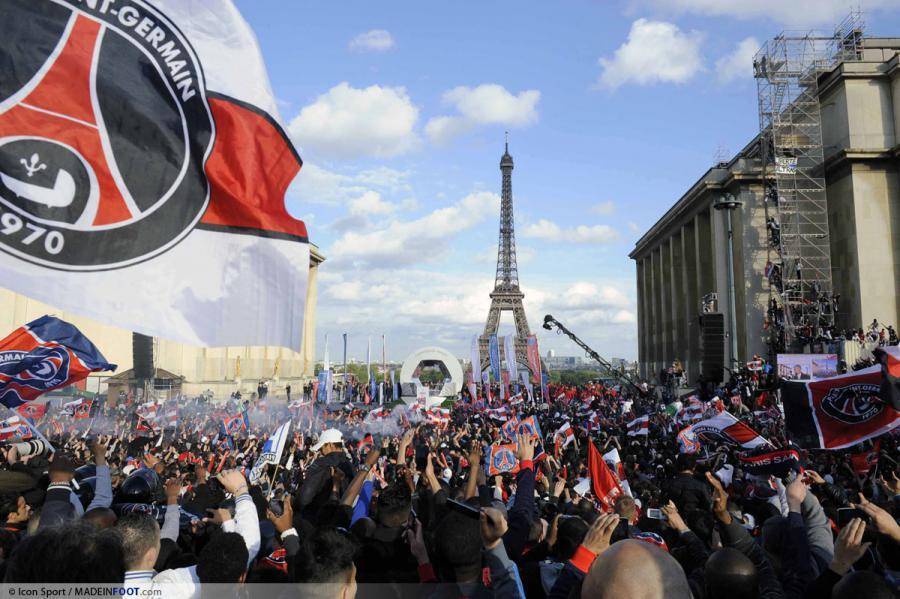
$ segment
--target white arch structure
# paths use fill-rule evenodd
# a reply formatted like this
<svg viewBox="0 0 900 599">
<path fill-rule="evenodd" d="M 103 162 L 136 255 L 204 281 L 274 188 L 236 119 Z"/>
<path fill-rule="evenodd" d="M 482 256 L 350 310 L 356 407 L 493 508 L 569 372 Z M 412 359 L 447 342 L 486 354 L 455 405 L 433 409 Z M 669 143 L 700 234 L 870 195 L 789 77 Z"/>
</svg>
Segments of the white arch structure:
<svg viewBox="0 0 900 599">
<path fill-rule="evenodd" d="M 441 392 L 442 396 L 453 396 L 462 389 L 464 376 L 460 362 L 453 354 L 443 348 L 435 347 L 426 347 L 414 351 L 407 357 L 403 363 L 400 374 L 400 383 L 415 383 L 413 376 L 419 364 L 423 363 L 427 365 L 442 364 L 449 374 L 451 381 L 445 384 Z"/>
</svg>

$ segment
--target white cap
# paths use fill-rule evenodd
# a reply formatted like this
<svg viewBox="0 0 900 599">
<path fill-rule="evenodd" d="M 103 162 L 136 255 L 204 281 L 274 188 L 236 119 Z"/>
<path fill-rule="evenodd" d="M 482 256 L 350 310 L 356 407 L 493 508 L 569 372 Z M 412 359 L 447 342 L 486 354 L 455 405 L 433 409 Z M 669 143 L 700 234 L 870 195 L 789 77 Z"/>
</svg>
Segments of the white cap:
<svg viewBox="0 0 900 599">
<path fill-rule="evenodd" d="M 131 464 L 125 466 L 122 470 L 123 475 L 127 476 L 129 475 L 137 469 L 137 467 Z"/>
<path fill-rule="evenodd" d="M 330 443 L 342 443 L 342 432 L 334 428 L 323 431 L 319 437 L 318 442 L 310 449 L 313 451 L 317 451 L 321 449 L 323 445 Z"/>
</svg>

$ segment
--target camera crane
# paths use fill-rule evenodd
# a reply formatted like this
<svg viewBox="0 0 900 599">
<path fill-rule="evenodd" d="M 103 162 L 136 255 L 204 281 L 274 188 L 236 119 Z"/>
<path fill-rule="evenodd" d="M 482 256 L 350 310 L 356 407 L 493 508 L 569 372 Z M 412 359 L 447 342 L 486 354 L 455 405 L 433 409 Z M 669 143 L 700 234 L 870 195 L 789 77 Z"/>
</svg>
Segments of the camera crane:
<svg viewBox="0 0 900 599">
<path fill-rule="evenodd" d="M 615 379 L 620 383 L 628 386 L 639 394 L 643 393 L 639 386 L 626 374 L 617 370 L 608 362 L 595 351 L 551 315 L 547 314 L 544 318 L 543 328 L 549 331 L 555 326 L 557 330 L 557 334 L 564 334 L 585 351 L 586 355 L 601 365 L 604 372 Z"/>
</svg>

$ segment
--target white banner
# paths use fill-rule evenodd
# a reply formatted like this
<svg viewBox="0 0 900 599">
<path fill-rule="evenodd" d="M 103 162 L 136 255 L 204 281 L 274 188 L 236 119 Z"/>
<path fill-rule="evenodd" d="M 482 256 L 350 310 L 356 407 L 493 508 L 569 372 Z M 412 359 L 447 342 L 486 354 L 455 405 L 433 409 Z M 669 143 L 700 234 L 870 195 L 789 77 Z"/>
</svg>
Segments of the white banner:
<svg viewBox="0 0 900 599">
<path fill-rule="evenodd" d="M 251 345 L 301 346 L 309 257 L 307 227 L 286 212 L 283 195 L 302 164 L 280 121 L 255 37 L 230 0 L 132 0 L 125 2 L 58 0 L 4 5 L 4 20 L 23 24 L 0 40 L 0 54 L 13 64 L 4 74 L 6 96 L 0 95 L 0 280 L 5 287 L 68 311 L 134 331 L 202 346 Z"/>
<path fill-rule="evenodd" d="M 506 363 L 506 368 L 508 372 L 511 383 L 517 383 L 518 379 L 515 346 L 515 335 L 508 335 L 504 337 L 504 348 Z"/>
</svg>

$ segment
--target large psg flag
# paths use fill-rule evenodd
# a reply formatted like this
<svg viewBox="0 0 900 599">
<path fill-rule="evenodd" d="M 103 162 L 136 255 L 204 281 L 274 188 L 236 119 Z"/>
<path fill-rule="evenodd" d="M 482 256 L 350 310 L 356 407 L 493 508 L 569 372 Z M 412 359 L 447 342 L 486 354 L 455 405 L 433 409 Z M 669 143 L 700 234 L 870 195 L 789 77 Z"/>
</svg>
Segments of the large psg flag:
<svg viewBox="0 0 900 599">
<path fill-rule="evenodd" d="M 108 363 L 94 345 L 73 325 L 50 316 L 43 316 L 17 329 L 0 341 L 0 403 L 12 409 L 34 399 L 46 392 L 67 386 L 84 379 L 92 372 L 110 370 L 115 370 L 116 366 Z"/>
<path fill-rule="evenodd" d="M 801 447 L 819 449 L 842 449 L 881 435 L 900 425 L 900 413 L 878 396 L 882 381 L 882 373 L 880 365 L 835 377 L 806 382 L 784 382 L 782 388 L 782 398 L 784 406 L 786 427 L 791 440 Z"/>
<path fill-rule="evenodd" d="M 199 345 L 261 345 L 300 346 L 309 257 L 306 226 L 286 213 L 283 196 L 302 163 L 282 128 L 254 34 L 229 0 L 0 0 L 0 285 L 62 308 L 136 331 Z"/>
</svg>

